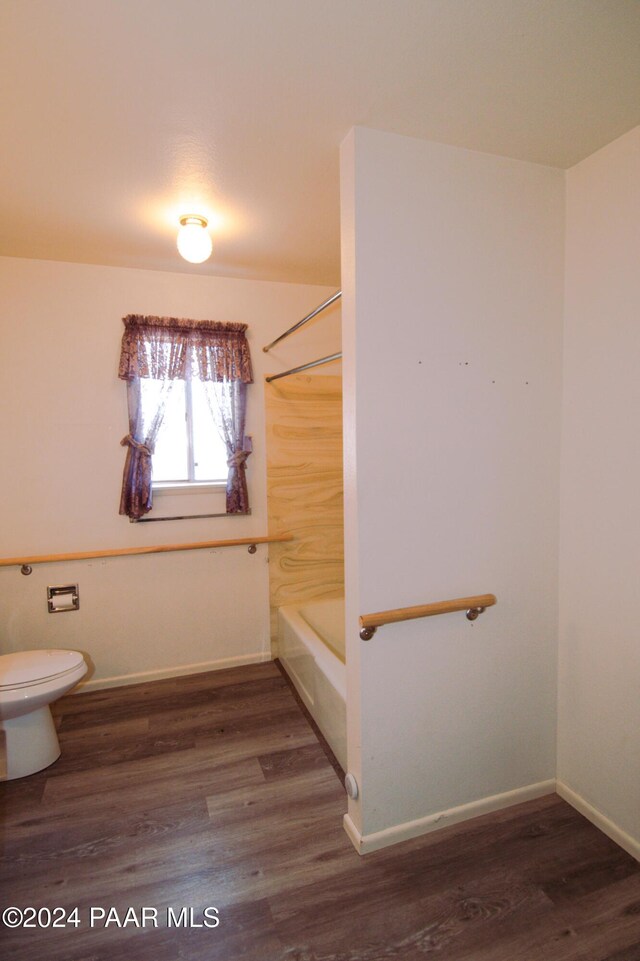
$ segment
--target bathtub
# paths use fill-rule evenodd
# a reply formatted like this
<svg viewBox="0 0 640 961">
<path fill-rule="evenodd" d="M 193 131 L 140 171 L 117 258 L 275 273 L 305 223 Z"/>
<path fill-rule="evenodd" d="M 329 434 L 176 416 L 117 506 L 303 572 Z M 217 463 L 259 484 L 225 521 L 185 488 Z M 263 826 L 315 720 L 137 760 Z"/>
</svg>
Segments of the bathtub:
<svg viewBox="0 0 640 961">
<path fill-rule="evenodd" d="M 344 623 L 344 598 L 306 602 L 280 607 L 278 614 L 279 659 L 343 769 L 346 770 L 346 681 Z"/>
</svg>

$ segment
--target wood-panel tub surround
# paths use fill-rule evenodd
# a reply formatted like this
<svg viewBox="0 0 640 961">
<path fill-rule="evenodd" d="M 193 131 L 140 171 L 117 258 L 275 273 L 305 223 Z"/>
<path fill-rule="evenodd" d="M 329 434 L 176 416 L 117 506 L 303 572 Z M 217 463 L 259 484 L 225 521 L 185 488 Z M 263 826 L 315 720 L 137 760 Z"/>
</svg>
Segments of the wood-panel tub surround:
<svg viewBox="0 0 640 961">
<path fill-rule="evenodd" d="M 269 535 L 291 534 L 295 537 L 291 543 L 270 545 L 270 597 L 272 617 L 272 639 L 277 635 L 277 608 L 286 604 L 341 595 L 344 591 L 343 529 L 342 402 L 342 380 L 339 375 L 293 375 L 266 386 L 267 475 Z"/>
</svg>

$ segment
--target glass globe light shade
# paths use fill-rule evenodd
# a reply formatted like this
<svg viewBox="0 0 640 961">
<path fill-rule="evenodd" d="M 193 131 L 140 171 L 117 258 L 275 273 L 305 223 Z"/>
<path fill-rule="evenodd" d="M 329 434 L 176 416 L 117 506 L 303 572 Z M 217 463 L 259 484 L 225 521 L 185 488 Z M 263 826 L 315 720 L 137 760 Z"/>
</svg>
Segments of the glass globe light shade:
<svg viewBox="0 0 640 961">
<path fill-rule="evenodd" d="M 207 229 L 207 221 L 204 217 L 193 215 L 181 217 L 177 240 L 177 248 L 182 257 L 189 262 L 196 264 L 205 262 L 212 254 L 212 241 Z"/>
</svg>

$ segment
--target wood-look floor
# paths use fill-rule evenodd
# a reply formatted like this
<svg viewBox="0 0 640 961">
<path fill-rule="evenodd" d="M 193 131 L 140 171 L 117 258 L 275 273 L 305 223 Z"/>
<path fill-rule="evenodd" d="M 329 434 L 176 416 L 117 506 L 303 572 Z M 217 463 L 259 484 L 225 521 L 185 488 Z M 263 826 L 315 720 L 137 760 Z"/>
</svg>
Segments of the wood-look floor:
<svg viewBox="0 0 640 961">
<path fill-rule="evenodd" d="M 80 928 L 0 931 L 1 956 L 19 961 L 281 961 L 415 961 L 640 961 L 640 866 L 555 795 L 359 858 L 340 826 L 346 802 L 337 776 L 276 665 L 266 664 L 65 698 L 55 706 L 64 756 L 51 768 L 32 777 L 3 784 L 1 905 L 79 908 Z M 115 907 L 123 920 L 127 908 L 157 908 L 160 927 L 89 927 L 90 906 Z M 193 908 L 196 922 L 209 904 L 219 909 L 219 928 L 167 928 L 166 909 Z"/>
</svg>

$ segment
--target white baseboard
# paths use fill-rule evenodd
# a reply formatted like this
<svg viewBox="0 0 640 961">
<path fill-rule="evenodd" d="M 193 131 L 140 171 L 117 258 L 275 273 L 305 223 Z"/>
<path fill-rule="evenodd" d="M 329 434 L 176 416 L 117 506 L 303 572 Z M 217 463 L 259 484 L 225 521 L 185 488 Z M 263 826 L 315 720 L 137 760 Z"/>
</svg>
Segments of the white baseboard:
<svg viewBox="0 0 640 961">
<path fill-rule="evenodd" d="M 359 854 L 363 855 L 400 842 L 473 818 L 553 793 L 557 787 L 554 778 L 497 795 L 488 797 L 421 818 L 390 827 L 367 835 L 361 835 L 348 814 L 344 815 L 343 824 L 346 832 Z"/>
<path fill-rule="evenodd" d="M 131 685 L 156 680 L 224 669 L 249 664 L 266 662 L 271 660 L 271 652 L 255 652 L 255 653 L 225 658 L 213 661 L 182 665 L 166 668 L 104 678 L 91 679 L 78 685 L 72 693 L 81 693 L 114 687 Z"/>
<path fill-rule="evenodd" d="M 576 792 L 559 779 L 556 783 L 556 790 L 559 795 L 605 834 L 637 860 L 640 861 L 640 841 L 632 837 Z"/>
</svg>

